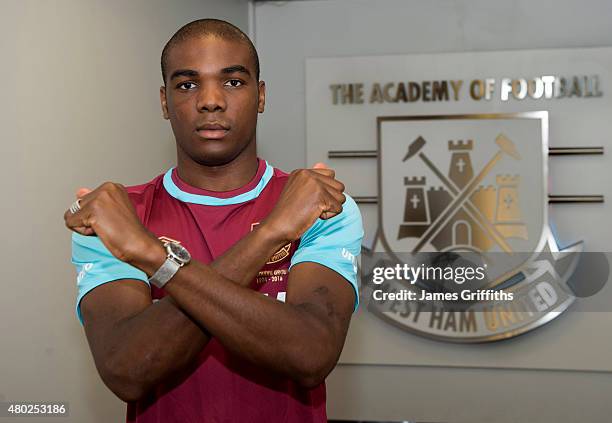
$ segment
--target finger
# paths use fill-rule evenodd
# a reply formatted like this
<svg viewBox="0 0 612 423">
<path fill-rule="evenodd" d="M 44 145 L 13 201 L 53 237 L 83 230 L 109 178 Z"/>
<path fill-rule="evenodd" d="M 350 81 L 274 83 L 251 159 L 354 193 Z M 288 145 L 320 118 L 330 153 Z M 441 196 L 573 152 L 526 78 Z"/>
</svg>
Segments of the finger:
<svg viewBox="0 0 612 423">
<path fill-rule="evenodd" d="M 333 217 L 334 217 L 340 213 L 328 212 L 324 212 L 320 215 L 320 219 L 325 220 L 327 220 Z"/>
<path fill-rule="evenodd" d="M 321 179 L 321 182 L 324 184 L 327 189 L 330 189 L 338 193 L 342 194 L 345 190 L 345 185 L 341 182 L 335 179 L 331 179 L 327 178 L 329 179 Z"/>
<path fill-rule="evenodd" d="M 69 228 L 73 231 L 85 236 L 88 236 L 95 235 L 95 231 L 92 228 L 88 227 L 76 227 L 74 228 Z"/>
<path fill-rule="evenodd" d="M 327 167 L 323 168 L 314 168 L 308 169 L 312 174 L 325 176 L 333 178 L 335 177 L 335 170 Z"/>
<path fill-rule="evenodd" d="M 87 214 L 84 210 L 82 205 L 82 208 L 74 214 L 70 209 L 65 211 L 64 216 L 65 224 L 70 230 L 74 230 L 77 228 L 87 228 L 91 226 L 88 223 L 86 218 Z"/>
<path fill-rule="evenodd" d="M 316 173 L 325 175 L 333 177 L 335 177 L 335 171 L 327 166 L 325 163 L 321 162 L 316 162 L 311 169 L 313 171 Z"/>
<path fill-rule="evenodd" d="M 342 212 L 342 202 L 338 200 L 335 196 L 327 192 L 324 199 L 325 205 L 324 203 L 323 211 L 320 216 L 321 219 L 325 220 L 335 216 Z"/>
<path fill-rule="evenodd" d="M 326 187 L 327 194 L 333 198 L 339 205 L 342 209 L 342 206 L 346 200 L 346 198 L 345 194 L 341 191 L 332 188 Z"/>
<path fill-rule="evenodd" d="M 312 175 L 317 176 L 321 176 L 329 178 L 335 178 L 335 171 L 331 169 L 310 169 Z"/>
<path fill-rule="evenodd" d="M 329 177 L 325 175 L 322 175 L 318 174 L 320 175 L 315 175 L 316 178 L 326 186 L 324 187 L 328 187 L 339 192 L 344 192 L 345 188 L 345 185 L 341 182 L 333 177 Z"/>
<path fill-rule="evenodd" d="M 81 198 L 93 191 L 92 190 L 88 188 L 79 188 L 76 192 L 76 199 Z"/>
</svg>

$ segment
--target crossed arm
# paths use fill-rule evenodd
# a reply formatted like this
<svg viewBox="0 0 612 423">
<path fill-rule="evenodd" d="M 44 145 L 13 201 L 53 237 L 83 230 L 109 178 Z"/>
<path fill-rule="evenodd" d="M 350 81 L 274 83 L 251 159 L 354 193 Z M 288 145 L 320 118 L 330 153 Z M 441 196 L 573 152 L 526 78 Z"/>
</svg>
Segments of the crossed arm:
<svg viewBox="0 0 612 423">
<path fill-rule="evenodd" d="M 286 242 L 262 224 L 210 265 L 194 261 L 180 270 L 164 288 L 168 295 L 153 304 L 148 286 L 140 281 L 124 280 L 108 283 L 95 288 L 82 299 L 81 308 L 86 334 L 98 370 L 104 382 L 117 396 L 126 401 L 138 400 L 154 387 L 188 371 L 212 335 L 231 352 L 243 359 L 288 377 L 306 387 L 318 386 L 335 366 L 343 346 L 355 300 L 354 289 L 341 275 L 324 266 L 310 262 L 295 264 L 289 274 L 286 304 L 262 295 L 247 287 L 270 256 Z M 147 253 L 131 263 L 150 276 L 163 263 L 166 254 L 161 244 L 148 244 Z"/>
</svg>

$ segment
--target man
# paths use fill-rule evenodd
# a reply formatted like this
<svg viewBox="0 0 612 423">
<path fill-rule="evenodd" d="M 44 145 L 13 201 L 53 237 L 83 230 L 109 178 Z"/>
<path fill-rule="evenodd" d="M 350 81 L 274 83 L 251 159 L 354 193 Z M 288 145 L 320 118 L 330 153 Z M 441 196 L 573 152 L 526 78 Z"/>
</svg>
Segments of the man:
<svg viewBox="0 0 612 423">
<path fill-rule="evenodd" d="M 97 369 L 106 385 L 128 404 L 128 422 L 326 422 L 324 379 L 337 363 L 357 299 L 356 267 L 363 231 L 359 210 L 330 169 L 322 165 L 285 174 L 257 157 L 255 137 L 257 114 L 264 111 L 265 83 L 259 80 L 259 65 L 256 50 L 246 35 L 228 22 L 208 19 L 193 22 L 178 30 L 161 53 L 164 85 L 159 91 L 164 118 L 170 120 L 177 144 L 177 167 L 145 184 L 127 188 L 108 182 L 94 190 L 80 189 L 77 200 L 65 214 L 66 225 L 73 231 L 73 260 L 78 272 L 77 316 L 82 320 Z"/>
</svg>

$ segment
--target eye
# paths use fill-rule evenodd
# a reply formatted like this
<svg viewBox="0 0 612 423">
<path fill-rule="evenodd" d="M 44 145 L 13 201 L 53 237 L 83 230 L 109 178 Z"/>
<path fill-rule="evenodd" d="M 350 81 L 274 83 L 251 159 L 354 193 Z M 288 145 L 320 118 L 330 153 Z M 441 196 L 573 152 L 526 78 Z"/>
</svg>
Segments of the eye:
<svg viewBox="0 0 612 423">
<path fill-rule="evenodd" d="M 233 79 L 229 80 L 223 85 L 233 87 L 238 87 L 244 85 L 244 83 L 240 80 L 236 79 Z"/>
<path fill-rule="evenodd" d="M 190 81 L 186 81 L 179 84 L 177 86 L 178 89 L 181 90 L 185 91 L 193 89 L 196 87 L 196 84 Z"/>
</svg>

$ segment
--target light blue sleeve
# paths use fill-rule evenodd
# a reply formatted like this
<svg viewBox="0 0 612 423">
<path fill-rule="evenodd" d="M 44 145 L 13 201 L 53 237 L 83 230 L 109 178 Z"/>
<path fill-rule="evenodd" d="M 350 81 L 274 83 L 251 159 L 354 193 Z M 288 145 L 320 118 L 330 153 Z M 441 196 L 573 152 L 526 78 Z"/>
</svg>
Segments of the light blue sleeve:
<svg viewBox="0 0 612 423">
<path fill-rule="evenodd" d="M 355 291 L 356 298 L 355 303 L 355 311 L 359 302 L 359 290 L 357 278 L 357 259 L 361 251 L 361 244 L 364 233 L 361 215 L 358 206 L 352 198 L 345 194 L 346 198 L 342 212 L 333 218 L 325 220 L 319 219 L 305 232 L 298 247 L 291 260 L 290 268 L 300 262 L 314 262 L 325 266 L 337 272 L 349 282 Z"/>
<path fill-rule="evenodd" d="M 105 283 L 121 279 L 134 279 L 143 281 L 149 285 L 148 280 L 145 273 L 134 267 L 114 257 L 97 236 L 84 236 L 77 233 L 73 233 L 72 238 L 72 263 L 75 265 L 77 274 L 77 285 L 78 291 L 76 303 L 76 313 L 80 322 L 83 323 L 80 308 L 80 303 L 84 296 L 95 288 Z"/>
</svg>

